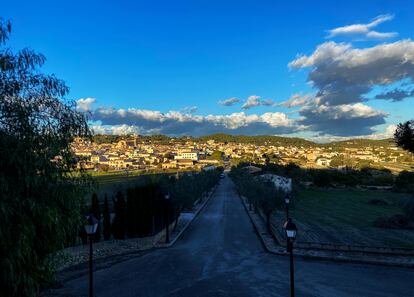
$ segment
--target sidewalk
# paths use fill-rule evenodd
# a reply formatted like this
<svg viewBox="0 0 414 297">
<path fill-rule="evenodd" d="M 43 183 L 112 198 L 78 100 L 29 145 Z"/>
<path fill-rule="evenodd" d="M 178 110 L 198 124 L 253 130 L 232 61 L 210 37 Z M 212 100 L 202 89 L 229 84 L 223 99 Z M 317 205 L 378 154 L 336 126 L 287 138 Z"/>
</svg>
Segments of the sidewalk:
<svg viewBox="0 0 414 297">
<path fill-rule="evenodd" d="M 414 268 L 414 258 L 410 255 L 391 255 L 386 253 L 382 254 L 377 253 L 373 254 L 361 252 L 343 251 L 308 249 L 303 249 L 295 247 L 294 250 L 295 255 L 302 256 L 303 258 L 333 261 L 360 263 L 368 264 Z M 243 205 L 250 218 L 250 219 L 266 250 L 271 253 L 279 255 L 289 255 L 286 251 L 286 247 L 281 245 L 283 243 L 280 239 L 278 240 L 273 233 L 269 233 L 266 223 L 262 216 L 252 210 L 249 210 L 249 206 L 246 197 L 240 196 Z"/>
<path fill-rule="evenodd" d="M 209 201 L 213 195 L 217 186 L 215 186 L 205 197 L 202 201 L 196 204 L 191 212 L 184 212 L 180 214 L 176 228 L 174 230 L 175 221 L 169 226 L 170 234 L 170 243 L 165 243 L 166 230 L 164 229 L 154 236 L 142 238 L 134 238 L 122 240 L 116 240 L 102 241 L 94 244 L 94 254 L 93 254 L 95 270 L 141 255 L 154 249 L 171 247 L 175 243 L 194 220 Z M 89 258 L 89 244 L 66 248 L 66 249 L 56 252 L 54 256 L 54 263 L 56 272 L 58 272 L 60 281 L 63 281 L 74 278 L 87 272 L 87 265 Z"/>
</svg>

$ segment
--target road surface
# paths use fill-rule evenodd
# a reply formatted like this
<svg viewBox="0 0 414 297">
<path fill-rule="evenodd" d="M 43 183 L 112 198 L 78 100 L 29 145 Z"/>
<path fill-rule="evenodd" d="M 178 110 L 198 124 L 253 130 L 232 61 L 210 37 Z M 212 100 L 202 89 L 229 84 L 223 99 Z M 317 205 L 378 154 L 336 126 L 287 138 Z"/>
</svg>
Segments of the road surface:
<svg viewBox="0 0 414 297">
<path fill-rule="evenodd" d="M 154 251 L 144 255 L 95 272 L 95 293 L 97 297 L 110 297 L 191 296 L 217 296 L 253 297 L 289 296 L 289 263 L 287 257 L 272 255 L 265 251 L 237 195 L 229 178 L 225 176 L 218 187 L 215 194 L 194 222 L 173 247 Z M 398 268 L 342 263 L 333 263 L 295 259 L 296 296 L 357 297 L 393 297 L 414 296 L 414 270 Z M 56 296 L 87 296 L 88 290 L 87 275 L 64 284 L 63 288 L 56 291 Z"/>
</svg>

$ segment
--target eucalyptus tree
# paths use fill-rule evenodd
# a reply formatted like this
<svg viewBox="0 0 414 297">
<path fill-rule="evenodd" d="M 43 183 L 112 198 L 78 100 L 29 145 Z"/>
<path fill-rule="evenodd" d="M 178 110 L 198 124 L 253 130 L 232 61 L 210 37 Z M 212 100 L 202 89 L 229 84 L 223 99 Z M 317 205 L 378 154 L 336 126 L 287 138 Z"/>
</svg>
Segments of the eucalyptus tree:
<svg viewBox="0 0 414 297">
<path fill-rule="evenodd" d="M 7 45 L 11 30 L 11 23 L 0 19 L 0 200 L 0 280 L 1 294 L 5 296 L 35 296 L 41 284 L 52 279 L 53 274 L 49 259 L 50 253 L 73 242 L 76 237 L 82 217 L 81 210 L 84 205 L 83 198 L 90 183 L 90 179 L 83 170 L 74 172 L 77 166 L 71 147 L 74 137 L 85 137 L 90 135 L 85 114 L 76 111 L 75 103 L 67 100 L 68 88 L 63 81 L 52 75 L 43 74 L 40 69 L 46 60 L 44 56 L 30 49 L 23 49 L 14 53 Z"/>
</svg>

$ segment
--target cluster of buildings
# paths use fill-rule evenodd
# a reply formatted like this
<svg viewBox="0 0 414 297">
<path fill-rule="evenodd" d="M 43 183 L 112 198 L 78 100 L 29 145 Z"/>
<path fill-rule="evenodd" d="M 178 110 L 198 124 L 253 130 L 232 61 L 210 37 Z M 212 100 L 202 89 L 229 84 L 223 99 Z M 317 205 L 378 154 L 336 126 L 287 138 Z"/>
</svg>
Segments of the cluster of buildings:
<svg viewBox="0 0 414 297">
<path fill-rule="evenodd" d="M 282 164 L 294 163 L 307 168 L 327 168 L 331 167 L 338 168 L 362 162 L 392 166 L 392 164 L 407 164 L 414 163 L 412 158 L 409 154 L 395 146 L 361 147 L 333 147 L 328 145 L 312 146 L 307 147 L 290 145 L 259 145 L 246 143 L 220 142 L 209 140 L 203 142 L 190 139 L 185 141 L 172 138 L 165 142 L 152 141 L 138 136 L 135 136 L 112 143 L 96 143 L 83 139 L 77 139 L 73 144 L 73 149 L 76 155 L 84 157 L 87 168 L 98 170 L 147 169 L 200 169 L 207 166 L 214 166 L 223 165 L 223 161 L 233 163 L 243 161 L 259 163 L 275 163 Z"/>
<path fill-rule="evenodd" d="M 410 168 L 414 163 L 414 159 L 412 155 L 405 151 L 391 144 L 388 146 L 378 146 L 354 147 L 321 145 L 319 146 L 307 146 L 281 145 L 277 146 L 273 145 L 264 145 L 260 146 L 251 144 L 228 144 L 224 150 L 224 154 L 232 158 L 239 158 L 254 162 L 263 164 L 267 162 L 285 165 L 290 163 L 294 163 L 305 168 L 329 168 L 356 167 L 363 165 L 370 164 L 371 166 L 388 168 L 394 171 L 399 171 Z"/>
<path fill-rule="evenodd" d="M 179 142 L 175 143 L 172 139 L 169 144 L 155 143 L 142 140 L 138 137 L 119 141 L 115 143 L 104 143 L 100 144 L 92 142 L 88 140 L 77 138 L 73 144 L 72 147 L 76 155 L 83 158 L 85 167 L 89 169 L 102 170 L 116 170 L 161 169 L 200 169 L 207 166 L 216 166 L 220 164 L 220 160 L 210 158 L 209 156 L 212 152 L 205 148 L 201 148 L 191 143 L 183 143 Z"/>
</svg>

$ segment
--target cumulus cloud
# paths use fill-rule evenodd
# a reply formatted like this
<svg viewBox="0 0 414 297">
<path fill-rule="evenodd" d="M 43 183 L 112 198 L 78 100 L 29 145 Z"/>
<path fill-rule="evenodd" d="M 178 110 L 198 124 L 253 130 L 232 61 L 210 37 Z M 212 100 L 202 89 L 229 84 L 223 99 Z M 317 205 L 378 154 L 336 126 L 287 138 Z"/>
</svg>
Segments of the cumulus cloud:
<svg viewBox="0 0 414 297">
<path fill-rule="evenodd" d="M 132 125 L 125 125 L 127 124 L 109 126 L 105 126 L 97 124 L 95 124 L 90 127 L 95 134 L 103 134 L 120 135 L 124 135 L 141 134 L 141 130 L 139 127 Z"/>
<path fill-rule="evenodd" d="M 275 106 L 277 105 L 273 100 L 269 99 L 264 99 L 266 100 L 262 100 L 261 103 L 262 106 Z"/>
<path fill-rule="evenodd" d="M 247 100 L 243 103 L 242 108 L 243 109 L 247 110 L 254 107 L 262 106 L 266 106 L 268 107 L 277 105 L 274 101 L 270 99 L 266 99 L 262 100 L 261 96 L 253 95 L 252 95 L 247 98 Z M 232 106 L 236 104 L 237 103 L 241 102 L 241 100 L 235 97 L 233 97 L 228 99 L 220 101 L 217 103 L 223 106 Z"/>
<path fill-rule="evenodd" d="M 233 97 L 228 99 L 220 101 L 219 100 L 219 104 L 223 106 L 233 106 L 235 104 L 240 102 L 241 101 L 237 98 Z"/>
<path fill-rule="evenodd" d="M 368 138 L 375 139 L 382 139 L 393 138 L 396 130 L 397 129 L 397 125 L 391 124 L 392 125 L 388 125 L 383 132 L 377 132 L 373 134 L 368 136 Z"/>
<path fill-rule="evenodd" d="M 299 93 L 295 93 L 297 94 L 294 94 L 287 100 L 276 105 L 290 108 L 299 106 L 303 106 L 311 102 L 314 98 L 315 97 L 311 94 L 307 94 L 303 95 Z"/>
<path fill-rule="evenodd" d="M 375 99 L 390 100 L 394 102 L 402 101 L 403 100 L 410 97 L 414 97 L 414 89 L 410 90 L 400 89 L 398 88 L 393 90 L 379 94 L 378 93 L 375 97 Z"/>
<path fill-rule="evenodd" d="M 75 107 L 80 111 L 86 112 L 91 110 L 91 106 L 96 102 L 96 99 L 94 98 L 81 98 L 76 101 L 77 106 Z"/>
<path fill-rule="evenodd" d="M 373 127 L 385 123 L 385 119 L 389 114 L 360 103 L 356 103 L 354 104 L 345 104 L 332 106 L 321 104 L 323 105 L 307 105 L 301 108 L 299 112 L 301 118 L 297 121 L 302 125 L 306 126 L 308 130 L 317 132 L 321 135 L 327 134 L 337 136 L 354 136 L 372 134 L 374 131 Z"/>
<path fill-rule="evenodd" d="M 350 138 L 355 139 L 369 139 L 376 140 L 393 138 L 393 136 L 397 127 L 396 125 L 391 124 L 386 127 L 383 131 L 375 131 L 375 132 L 371 134 L 355 136 L 351 137 L 347 136 L 343 136 L 321 135 L 315 135 L 311 137 L 308 137 L 308 139 L 317 142 L 323 143 L 327 143 L 335 141 L 342 141 L 350 139 Z"/>
<path fill-rule="evenodd" d="M 253 107 L 256 107 L 261 105 L 260 98 L 262 97 L 255 95 L 251 95 L 253 96 L 249 96 L 245 103 L 242 106 L 243 109 L 249 109 Z"/>
<path fill-rule="evenodd" d="M 356 24 L 344 26 L 328 30 L 329 34 L 327 37 L 330 38 L 338 36 L 349 36 L 366 39 L 386 39 L 394 37 L 398 35 L 396 32 L 378 32 L 371 29 L 375 27 L 384 22 L 392 20 L 394 16 L 389 14 L 381 15 L 373 19 L 370 23 L 364 24 Z"/>
<path fill-rule="evenodd" d="M 402 40 L 392 43 L 383 44 L 367 48 L 353 48 L 352 44 L 344 43 L 326 42 L 322 44 L 309 56 L 303 55 L 288 64 L 290 68 L 311 68 L 308 79 L 312 86 L 318 90 L 316 97 L 320 104 L 330 105 L 349 104 L 365 101 L 363 95 L 367 93 L 377 86 L 385 86 L 399 81 L 408 79 L 411 83 L 414 79 L 414 42 L 410 40 Z"/>
<path fill-rule="evenodd" d="M 290 99 L 278 105 L 290 108 L 300 106 L 298 123 L 306 126 L 308 130 L 316 132 L 320 135 L 330 135 L 334 137 L 363 136 L 375 135 L 375 127 L 384 124 L 387 113 L 365 105 L 368 100 L 381 100 L 400 101 L 406 98 L 414 96 L 414 42 L 409 39 L 386 43 L 363 48 L 356 48 L 350 43 L 338 43 L 331 41 L 322 43 L 309 55 L 300 55 L 288 64 L 289 69 L 308 68 L 307 81 L 308 85 L 314 89 L 316 93 L 304 95 L 294 94 Z M 384 22 L 392 19 L 393 15 L 383 15 L 376 18 L 367 24 L 358 24 L 336 28 L 329 31 L 331 37 L 342 35 L 364 36 L 370 38 L 382 39 L 394 36 L 394 33 L 383 33 L 372 30 L 373 28 Z M 378 94 L 372 98 L 367 97 L 379 89 L 388 89 L 389 91 Z"/>
<path fill-rule="evenodd" d="M 141 134 L 150 134 L 154 132 L 170 135 L 204 135 L 214 133 L 224 133 L 254 135 L 255 134 L 289 134 L 303 129 L 303 126 L 296 124 L 294 120 L 288 118 L 286 114 L 278 112 L 270 112 L 259 115 L 258 114 L 246 115 L 244 112 L 234 113 L 227 115 L 208 115 L 206 116 L 196 115 L 174 111 L 163 113 L 156 111 L 137 109 L 132 108 L 128 109 L 99 108 L 92 112 L 92 120 L 101 122 L 101 126 L 112 126 L 119 127 L 123 125 L 132 126 L 136 127 Z M 126 126 L 123 126 L 124 131 Z"/>
<path fill-rule="evenodd" d="M 189 106 L 182 109 L 184 110 L 181 110 L 185 113 L 191 113 L 189 114 L 195 113 L 198 109 L 198 107 L 196 106 Z"/>
</svg>

